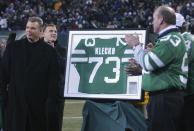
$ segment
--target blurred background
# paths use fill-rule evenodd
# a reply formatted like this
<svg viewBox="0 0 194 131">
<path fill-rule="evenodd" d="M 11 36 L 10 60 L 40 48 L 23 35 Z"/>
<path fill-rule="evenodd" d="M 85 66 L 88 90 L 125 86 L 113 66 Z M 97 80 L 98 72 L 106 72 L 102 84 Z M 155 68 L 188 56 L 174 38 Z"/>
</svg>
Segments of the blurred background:
<svg viewBox="0 0 194 131">
<path fill-rule="evenodd" d="M 3 36 L 2 32 L 8 32 L 13 31 L 24 30 L 28 17 L 33 16 L 38 16 L 42 18 L 44 22 L 44 24 L 53 23 L 57 25 L 58 32 L 60 41 L 63 41 L 64 39 L 61 40 L 60 34 L 64 37 L 69 29 L 102 29 L 109 28 L 113 29 L 146 28 L 152 34 L 152 26 L 153 12 L 156 7 L 162 5 L 168 5 L 174 8 L 176 12 L 181 13 L 190 24 L 189 28 L 190 32 L 194 33 L 194 1 L 190 0 L 0 0 L 0 38 L 2 38 L 1 33 Z M 67 44 L 64 41 L 62 44 L 63 45 Z"/>
</svg>

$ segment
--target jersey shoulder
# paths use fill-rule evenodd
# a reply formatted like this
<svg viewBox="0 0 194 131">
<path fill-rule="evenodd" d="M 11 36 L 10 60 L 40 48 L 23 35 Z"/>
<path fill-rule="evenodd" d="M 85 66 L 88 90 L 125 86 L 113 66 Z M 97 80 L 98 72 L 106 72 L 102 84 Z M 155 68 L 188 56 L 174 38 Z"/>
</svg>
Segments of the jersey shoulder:
<svg viewBox="0 0 194 131">
<path fill-rule="evenodd" d="M 183 40 L 183 38 L 180 32 L 171 32 L 166 35 L 162 37 L 158 40 L 160 43 L 168 43 L 173 40 L 173 41 L 178 40 Z"/>
<path fill-rule="evenodd" d="M 182 34 L 183 38 L 187 40 L 189 40 L 193 42 L 194 42 L 194 35 L 191 34 L 187 32 L 186 32 Z"/>
</svg>

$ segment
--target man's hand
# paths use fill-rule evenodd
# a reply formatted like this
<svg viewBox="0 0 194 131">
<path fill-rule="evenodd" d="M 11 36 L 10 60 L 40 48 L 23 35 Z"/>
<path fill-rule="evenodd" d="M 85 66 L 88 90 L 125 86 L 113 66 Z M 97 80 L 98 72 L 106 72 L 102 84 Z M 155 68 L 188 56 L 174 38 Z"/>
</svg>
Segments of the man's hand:
<svg viewBox="0 0 194 131">
<path fill-rule="evenodd" d="M 125 35 L 125 39 L 127 44 L 132 48 L 135 46 L 138 46 L 136 45 L 140 44 L 138 35 L 134 35 L 128 34 L 129 35 Z"/>
<path fill-rule="evenodd" d="M 124 69 L 127 74 L 127 75 L 132 76 L 137 76 L 142 74 L 142 70 L 141 66 L 137 63 L 135 59 L 129 59 L 129 64 L 126 68 L 125 66 L 125 69 Z"/>
<path fill-rule="evenodd" d="M 149 43 L 146 47 L 146 52 L 148 52 L 155 46 L 151 43 Z"/>
</svg>

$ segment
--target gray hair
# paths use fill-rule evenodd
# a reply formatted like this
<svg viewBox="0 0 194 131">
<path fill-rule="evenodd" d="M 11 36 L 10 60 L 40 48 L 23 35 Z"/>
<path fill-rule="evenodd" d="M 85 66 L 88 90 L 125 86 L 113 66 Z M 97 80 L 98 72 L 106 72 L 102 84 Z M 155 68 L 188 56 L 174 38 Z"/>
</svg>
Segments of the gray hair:
<svg viewBox="0 0 194 131">
<path fill-rule="evenodd" d="M 28 22 L 37 22 L 40 28 L 41 30 L 43 25 L 43 20 L 39 17 L 29 17 Z"/>
<path fill-rule="evenodd" d="M 157 11 L 158 9 L 158 17 L 163 17 L 164 21 L 168 24 L 176 25 L 176 17 L 175 12 L 171 7 L 167 6 L 161 6 L 156 9 Z"/>
</svg>

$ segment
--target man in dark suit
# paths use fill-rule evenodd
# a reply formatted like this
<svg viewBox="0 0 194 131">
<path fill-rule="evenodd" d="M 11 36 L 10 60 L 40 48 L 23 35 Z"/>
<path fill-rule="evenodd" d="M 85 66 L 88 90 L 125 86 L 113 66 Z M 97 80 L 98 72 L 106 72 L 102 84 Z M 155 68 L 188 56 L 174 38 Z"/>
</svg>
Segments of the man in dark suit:
<svg viewBox="0 0 194 131">
<path fill-rule="evenodd" d="M 40 41 L 40 37 L 42 33 L 42 29 L 43 21 L 38 17 L 29 17 L 26 27 L 26 39 L 14 41 L 7 45 L 2 61 L 0 75 L 0 103 L 3 107 L 5 111 L 5 124 L 4 131 L 57 131 L 58 125 L 58 121 L 53 121 L 52 126 L 48 124 L 49 123 L 47 118 L 52 119 L 56 119 L 57 106 L 59 102 L 59 95 L 60 89 L 58 85 L 59 79 L 59 65 L 57 59 L 57 54 L 55 50 L 50 46 L 41 40 Z"/>
<path fill-rule="evenodd" d="M 58 61 L 60 68 L 60 83 L 59 81 L 60 91 L 61 100 L 58 110 L 59 108 L 58 113 L 58 119 L 60 120 L 59 124 L 60 122 L 60 131 L 62 130 L 63 117 L 64 103 L 64 97 L 63 99 L 64 93 L 63 95 L 64 89 L 64 84 L 65 80 L 64 76 L 66 63 L 66 49 L 61 47 L 61 46 L 62 45 L 58 44 L 57 39 L 57 29 L 55 25 L 53 24 L 49 24 L 45 26 L 43 30 L 44 42 L 48 43 L 50 45 L 57 51 L 57 55 Z"/>
</svg>

